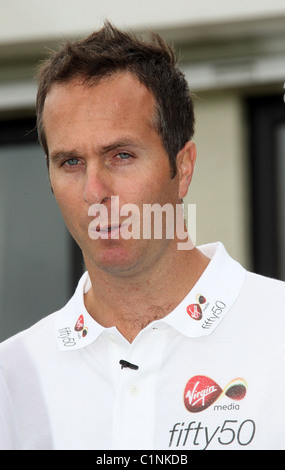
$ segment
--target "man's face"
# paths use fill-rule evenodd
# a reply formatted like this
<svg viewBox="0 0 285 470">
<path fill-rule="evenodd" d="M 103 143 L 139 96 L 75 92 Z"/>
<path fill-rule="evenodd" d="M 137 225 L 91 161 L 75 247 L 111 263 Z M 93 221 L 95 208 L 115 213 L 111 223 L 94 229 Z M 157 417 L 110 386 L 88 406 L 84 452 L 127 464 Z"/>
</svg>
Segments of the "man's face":
<svg viewBox="0 0 285 470">
<path fill-rule="evenodd" d="M 89 207 L 94 204 L 103 204 L 110 210 L 111 196 L 119 196 L 119 206 L 129 203 L 136 204 L 142 213 L 144 204 L 178 204 L 182 195 L 179 173 L 172 180 L 169 160 L 160 137 L 152 126 L 155 102 L 153 95 L 130 73 L 121 73 L 105 79 L 96 85 L 88 87 L 75 80 L 67 84 L 54 85 L 47 96 L 44 108 L 43 119 L 49 152 L 49 168 L 51 185 L 69 231 L 81 248 L 88 268 L 92 265 L 114 274 L 133 273 L 149 267 L 172 248 L 175 240 L 155 240 L 112 238 L 92 240 L 88 233 L 88 227 L 92 219 L 88 214 Z M 120 218 L 120 224 L 126 218 Z"/>
</svg>

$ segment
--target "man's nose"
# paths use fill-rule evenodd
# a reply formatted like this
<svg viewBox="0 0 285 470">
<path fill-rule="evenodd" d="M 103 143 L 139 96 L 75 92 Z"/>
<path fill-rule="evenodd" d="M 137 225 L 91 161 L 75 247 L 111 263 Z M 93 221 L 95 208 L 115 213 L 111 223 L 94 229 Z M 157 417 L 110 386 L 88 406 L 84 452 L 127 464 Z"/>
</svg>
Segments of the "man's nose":
<svg viewBox="0 0 285 470">
<path fill-rule="evenodd" d="M 111 185 L 110 179 L 107 173 L 107 170 L 96 165 L 90 165 L 87 169 L 85 174 L 84 191 L 84 201 L 90 206 L 94 204 L 102 203 L 106 203 L 106 201 L 110 200 L 112 194 Z"/>
</svg>

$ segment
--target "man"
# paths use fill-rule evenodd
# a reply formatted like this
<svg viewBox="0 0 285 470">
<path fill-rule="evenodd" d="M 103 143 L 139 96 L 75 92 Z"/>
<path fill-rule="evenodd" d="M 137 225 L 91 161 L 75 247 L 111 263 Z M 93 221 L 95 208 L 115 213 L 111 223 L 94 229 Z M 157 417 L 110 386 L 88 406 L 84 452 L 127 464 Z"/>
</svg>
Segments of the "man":
<svg viewBox="0 0 285 470">
<path fill-rule="evenodd" d="M 193 106 L 185 76 L 176 68 L 174 53 L 156 34 L 149 43 L 121 31 L 106 23 L 102 29 L 81 41 L 66 45 L 40 68 L 37 108 L 39 138 L 46 154 L 51 187 L 69 231 L 82 249 L 86 270 L 73 297 L 65 307 L 1 345 L 0 355 L 20 430 L 22 449 L 167 449 L 171 451 L 193 449 L 285 449 L 285 427 L 283 398 L 285 390 L 283 330 L 285 326 L 283 300 L 285 292 L 284 283 L 267 279 L 247 272 L 227 254 L 221 243 L 190 249 L 178 249 L 178 231 L 167 237 L 167 220 L 163 222 L 162 237 L 155 237 L 154 221 L 146 220 L 144 209 L 150 206 L 179 208 L 188 190 L 195 166 L 196 150 L 192 141 L 194 126 Z M 136 207 L 136 236 L 129 237 L 128 210 Z M 143 237 L 146 223 L 152 226 L 152 237 Z M 175 229 L 179 224 L 179 212 L 173 212 Z M 94 217 L 102 210 L 102 219 Z"/>
</svg>

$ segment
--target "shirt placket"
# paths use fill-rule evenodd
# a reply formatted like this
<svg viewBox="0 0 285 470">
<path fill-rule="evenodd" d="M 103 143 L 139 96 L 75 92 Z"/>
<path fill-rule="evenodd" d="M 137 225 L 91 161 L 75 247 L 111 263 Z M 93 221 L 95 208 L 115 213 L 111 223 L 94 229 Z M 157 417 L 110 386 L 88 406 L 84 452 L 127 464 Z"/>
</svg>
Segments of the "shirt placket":
<svg viewBox="0 0 285 470">
<path fill-rule="evenodd" d="M 116 367 L 114 374 L 115 381 L 114 394 L 114 404 L 113 440 L 115 449 L 152 449 L 154 440 L 156 400 L 156 386 L 163 357 L 163 354 L 166 343 L 167 329 L 156 327 L 154 328 L 150 327 L 141 333 L 131 345 L 114 338 L 111 344 L 113 361 Z M 127 367 L 121 368 L 118 362 L 122 359 L 138 366 L 138 370 Z"/>
</svg>

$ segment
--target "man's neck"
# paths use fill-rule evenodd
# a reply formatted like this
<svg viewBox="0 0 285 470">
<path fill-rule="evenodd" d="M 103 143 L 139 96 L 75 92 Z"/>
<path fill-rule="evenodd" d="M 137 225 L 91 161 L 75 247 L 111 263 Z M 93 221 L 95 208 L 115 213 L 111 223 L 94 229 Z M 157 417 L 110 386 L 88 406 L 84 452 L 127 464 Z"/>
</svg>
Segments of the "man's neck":
<svg viewBox="0 0 285 470">
<path fill-rule="evenodd" d="M 183 299 L 192 288 L 203 273 L 210 260 L 196 248 L 191 250 L 178 252 L 172 261 L 168 260 L 167 266 L 156 266 L 155 272 L 128 276 L 115 276 L 100 270 L 87 261 L 86 264 L 92 286 L 85 296 L 85 305 L 91 316 L 100 324 L 105 327 L 116 326 L 123 336 L 131 343 L 140 331 L 150 323 L 155 320 L 161 319 L 171 312 Z"/>
</svg>

